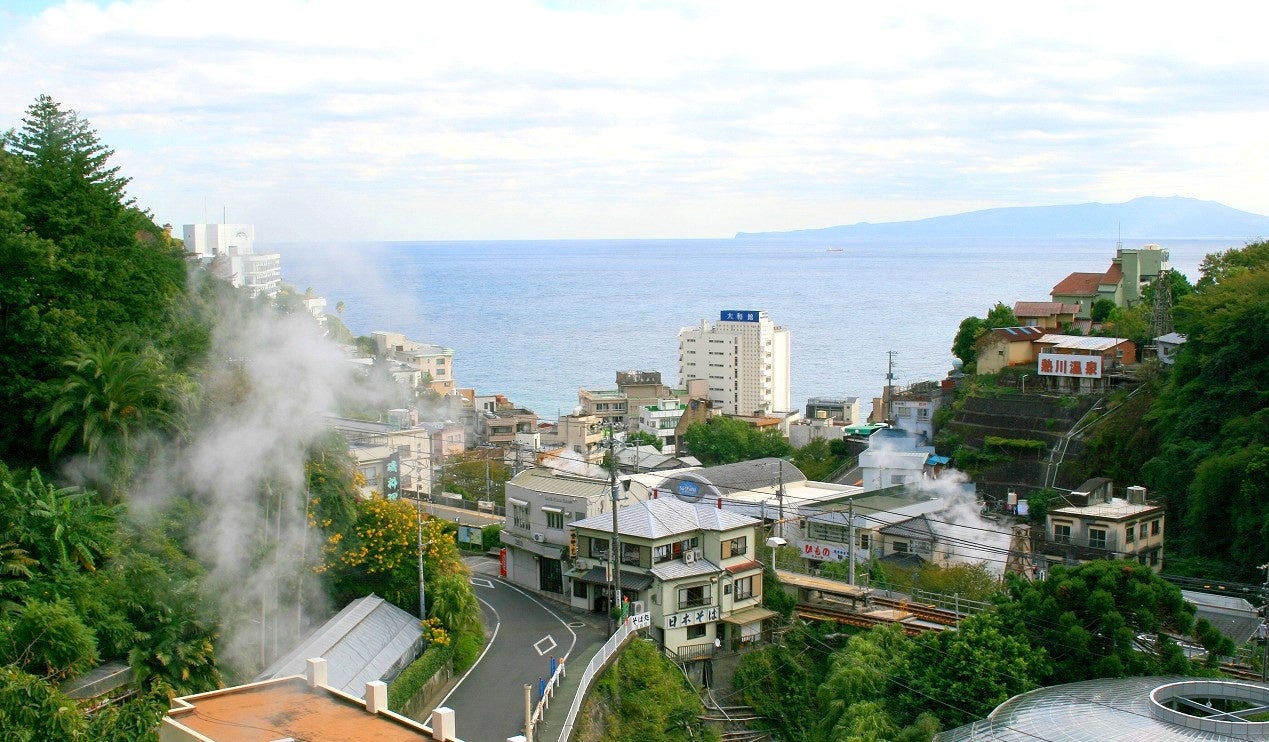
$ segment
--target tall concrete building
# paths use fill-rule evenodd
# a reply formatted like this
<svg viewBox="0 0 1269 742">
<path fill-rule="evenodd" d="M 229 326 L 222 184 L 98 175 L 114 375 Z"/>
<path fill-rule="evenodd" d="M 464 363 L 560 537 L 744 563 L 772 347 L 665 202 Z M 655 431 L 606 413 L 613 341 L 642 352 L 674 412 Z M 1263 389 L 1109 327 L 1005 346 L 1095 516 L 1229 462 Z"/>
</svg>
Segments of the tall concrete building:
<svg viewBox="0 0 1269 742">
<path fill-rule="evenodd" d="M 206 263 L 212 273 L 230 282 L 235 287 L 247 287 L 254 296 L 265 294 L 271 297 L 278 295 L 281 284 L 280 253 L 256 253 L 254 245 L 254 226 L 247 224 L 188 224 L 183 226 L 183 238 L 186 250 Z"/>
<path fill-rule="evenodd" d="M 790 387 L 791 344 L 789 331 L 774 324 L 764 310 L 722 310 L 718 322 L 711 324 L 703 319 L 699 327 L 684 328 L 679 331 L 679 384 L 684 387 L 691 379 L 708 380 L 709 398 L 715 411 L 730 415 L 749 415 L 792 411 Z"/>
</svg>

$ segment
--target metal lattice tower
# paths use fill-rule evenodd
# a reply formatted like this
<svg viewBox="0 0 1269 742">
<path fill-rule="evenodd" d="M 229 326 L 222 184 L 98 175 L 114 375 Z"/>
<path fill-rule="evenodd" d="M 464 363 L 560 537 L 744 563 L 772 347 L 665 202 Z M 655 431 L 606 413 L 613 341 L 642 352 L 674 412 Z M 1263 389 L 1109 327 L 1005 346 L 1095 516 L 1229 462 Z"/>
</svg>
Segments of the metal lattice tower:
<svg viewBox="0 0 1269 742">
<path fill-rule="evenodd" d="M 1152 333 L 1154 339 L 1173 331 L 1172 312 L 1173 300 L 1172 296 L 1170 270 L 1161 270 L 1154 283 L 1152 314 Z"/>
</svg>

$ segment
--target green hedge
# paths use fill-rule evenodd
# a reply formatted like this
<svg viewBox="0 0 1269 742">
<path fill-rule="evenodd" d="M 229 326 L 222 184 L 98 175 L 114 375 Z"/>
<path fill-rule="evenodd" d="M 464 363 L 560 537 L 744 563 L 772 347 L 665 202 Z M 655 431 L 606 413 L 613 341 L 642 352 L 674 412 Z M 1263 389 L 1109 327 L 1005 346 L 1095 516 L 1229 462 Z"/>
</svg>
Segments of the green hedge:
<svg viewBox="0 0 1269 742">
<path fill-rule="evenodd" d="M 388 693 L 389 708 L 399 712 L 407 702 L 438 672 L 443 669 L 452 656 L 452 652 L 449 646 L 431 644 L 422 655 L 408 666 L 389 684 Z"/>
</svg>

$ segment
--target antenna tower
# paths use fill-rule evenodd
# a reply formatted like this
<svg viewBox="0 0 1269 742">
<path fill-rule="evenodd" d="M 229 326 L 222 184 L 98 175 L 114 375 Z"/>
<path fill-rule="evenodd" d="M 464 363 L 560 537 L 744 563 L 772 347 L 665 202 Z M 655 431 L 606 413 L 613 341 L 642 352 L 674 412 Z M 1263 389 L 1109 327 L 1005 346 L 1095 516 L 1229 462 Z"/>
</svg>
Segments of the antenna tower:
<svg viewBox="0 0 1269 742">
<path fill-rule="evenodd" d="M 1172 312 L 1173 300 L 1171 286 L 1170 270 L 1165 269 L 1159 273 L 1153 285 L 1152 326 L 1152 340 L 1173 331 Z"/>
</svg>

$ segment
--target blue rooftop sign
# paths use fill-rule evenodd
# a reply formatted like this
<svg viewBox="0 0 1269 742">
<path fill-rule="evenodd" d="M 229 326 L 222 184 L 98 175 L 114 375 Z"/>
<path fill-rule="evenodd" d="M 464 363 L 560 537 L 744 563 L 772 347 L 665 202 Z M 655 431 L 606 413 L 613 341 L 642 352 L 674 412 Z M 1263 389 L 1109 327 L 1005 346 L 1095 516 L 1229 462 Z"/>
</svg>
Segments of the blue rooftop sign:
<svg viewBox="0 0 1269 742">
<path fill-rule="evenodd" d="M 755 322 L 759 321 L 760 312 L 752 310 L 722 310 L 720 313 L 720 321 Z"/>
</svg>

